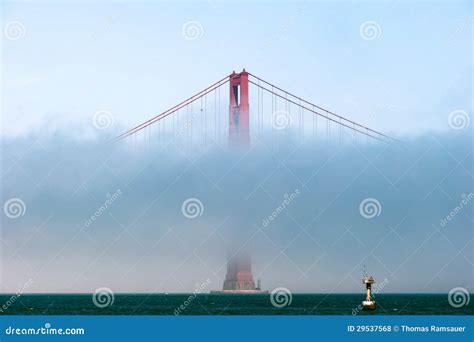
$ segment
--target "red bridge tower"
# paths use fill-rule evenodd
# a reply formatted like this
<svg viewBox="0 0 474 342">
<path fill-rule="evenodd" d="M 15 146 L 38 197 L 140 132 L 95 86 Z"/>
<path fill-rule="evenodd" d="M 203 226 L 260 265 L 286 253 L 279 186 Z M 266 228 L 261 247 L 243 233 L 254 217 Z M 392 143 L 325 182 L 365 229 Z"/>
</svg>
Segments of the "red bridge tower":
<svg viewBox="0 0 474 342">
<path fill-rule="evenodd" d="M 235 70 L 230 77 L 230 94 L 229 117 L 229 144 L 234 145 L 242 145 L 246 146 L 250 144 L 249 125 L 249 85 L 248 78 L 249 74 L 244 70 L 240 73 L 235 73 Z"/>
</svg>

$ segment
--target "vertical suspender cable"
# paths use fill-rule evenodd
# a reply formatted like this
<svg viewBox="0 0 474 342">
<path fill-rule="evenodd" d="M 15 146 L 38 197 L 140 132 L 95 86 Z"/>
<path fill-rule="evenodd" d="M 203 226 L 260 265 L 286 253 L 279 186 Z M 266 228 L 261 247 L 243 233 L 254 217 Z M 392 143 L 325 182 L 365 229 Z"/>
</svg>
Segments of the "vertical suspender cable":
<svg viewBox="0 0 474 342">
<path fill-rule="evenodd" d="M 221 94 L 220 89 L 221 89 L 219 86 L 219 91 L 218 108 L 218 141 L 220 144 L 221 127 L 220 123 L 221 117 L 220 112 L 221 114 L 220 99 Z"/>
</svg>

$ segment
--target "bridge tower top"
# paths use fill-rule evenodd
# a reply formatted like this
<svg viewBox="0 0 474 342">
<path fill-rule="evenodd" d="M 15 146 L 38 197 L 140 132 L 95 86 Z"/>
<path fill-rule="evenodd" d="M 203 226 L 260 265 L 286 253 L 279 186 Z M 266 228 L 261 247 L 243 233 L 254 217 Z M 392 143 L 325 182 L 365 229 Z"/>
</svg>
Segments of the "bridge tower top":
<svg viewBox="0 0 474 342">
<path fill-rule="evenodd" d="M 244 68 L 242 72 L 238 73 L 233 72 L 230 76 L 229 85 L 230 83 L 229 92 L 230 97 L 229 106 L 229 145 L 236 145 L 247 146 L 250 144 L 249 123 L 249 74 Z"/>
</svg>

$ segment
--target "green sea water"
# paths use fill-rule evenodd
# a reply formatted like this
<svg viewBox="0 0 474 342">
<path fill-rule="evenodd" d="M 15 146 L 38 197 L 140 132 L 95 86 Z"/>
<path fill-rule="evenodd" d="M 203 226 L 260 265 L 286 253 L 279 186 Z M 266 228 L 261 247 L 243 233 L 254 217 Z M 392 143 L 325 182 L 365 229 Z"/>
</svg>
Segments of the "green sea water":
<svg viewBox="0 0 474 342">
<path fill-rule="evenodd" d="M 3 305 L 0 315 L 470 315 L 474 314 L 474 307 L 471 301 L 459 307 L 454 307 L 449 303 L 447 294 L 381 294 L 376 297 L 377 307 L 376 311 L 362 311 L 360 305 L 364 298 L 364 294 L 295 294 L 281 302 L 272 304 L 270 294 L 254 294 L 250 295 L 220 294 L 115 294 L 106 298 L 96 298 L 95 303 L 92 294 L 29 294 L 17 297 L 10 295 L 0 295 L 0 301 Z"/>
</svg>

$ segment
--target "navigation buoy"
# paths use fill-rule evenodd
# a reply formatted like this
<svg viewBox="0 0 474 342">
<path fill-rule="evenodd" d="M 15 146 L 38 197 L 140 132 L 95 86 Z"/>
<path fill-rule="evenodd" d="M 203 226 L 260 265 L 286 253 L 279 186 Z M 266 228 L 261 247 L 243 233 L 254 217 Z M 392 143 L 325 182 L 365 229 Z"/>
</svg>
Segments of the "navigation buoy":
<svg viewBox="0 0 474 342">
<path fill-rule="evenodd" d="M 366 294 L 367 292 L 366 298 L 363 302 L 362 300 L 362 306 L 364 310 L 375 310 L 376 308 L 376 303 L 372 296 L 372 292 L 371 287 L 374 282 L 375 284 L 375 280 L 371 275 L 370 277 L 366 275 L 362 278 L 362 283 L 366 285 Z"/>
</svg>

